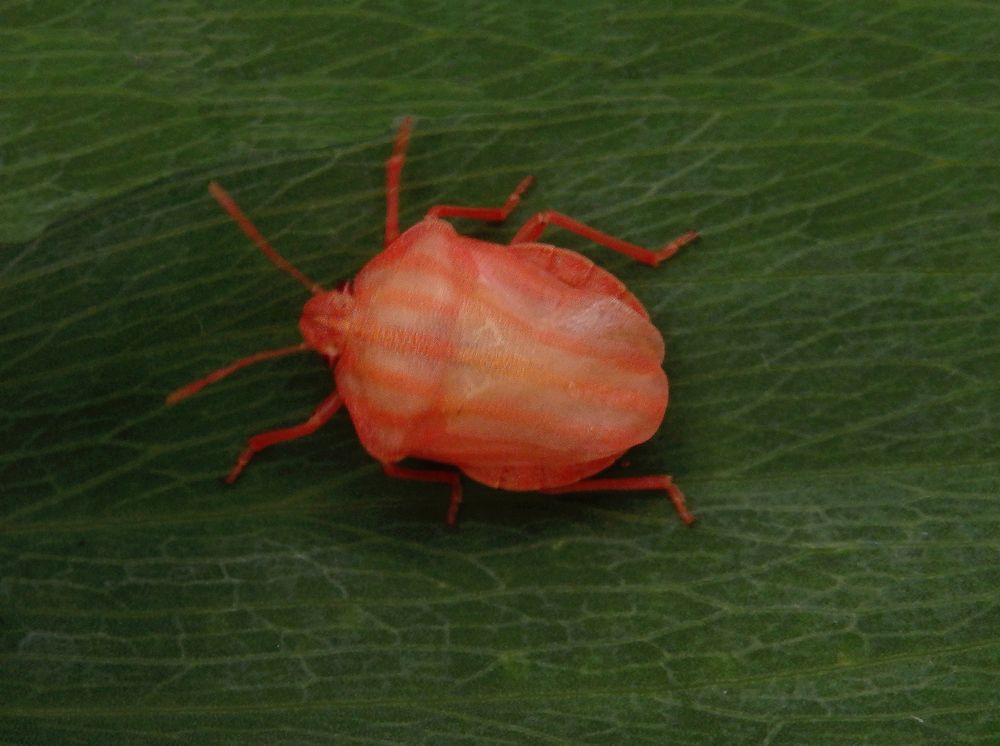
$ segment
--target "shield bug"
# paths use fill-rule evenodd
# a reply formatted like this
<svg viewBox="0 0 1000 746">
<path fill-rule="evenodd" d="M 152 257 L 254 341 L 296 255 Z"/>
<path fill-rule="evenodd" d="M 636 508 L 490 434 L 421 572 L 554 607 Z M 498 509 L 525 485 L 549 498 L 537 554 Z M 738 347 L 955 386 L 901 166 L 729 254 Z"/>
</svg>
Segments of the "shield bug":
<svg viewBox="0 0 1000 746">
<path fill-rule="evenodd" d="M 409 117 L 402 122 L 386 167 L 387 208 L 383 251 L 368 262 L 350 283 L 327 291 L 288 262 L 267 241 L 218 183 L 209 184 L 212 196 L 271 261 L 311 291 L 299 321 L 303 343 L 247 356 L 169 394 L 170 405 L 248 365 L 309 349 L 327 359 L 336 386 L 304 423 L 252 436 L 225 479 L 232 484 L 257 453 L 273 445 L 312 434 L 345 405 L 362 444 L 391 477 L 444 483 L 451 487 L 447 524 L 455 524 L 462 497 L 459 473 L 449 469 L 417 469 L 399 465 L 410 457 L 451 465 L 475 480 L 501 490 L 556 492 L 663 490 L 685 523 L 694 521 L 677 486 L 666 475 L 590 479 L 658 430 L 668 402 L 668 381 L 662 367 L 665 343 L 642 305 L 619 280 L 578 253 L 536 241 L 547 226 L 558 226 L 654 267 L 698 236 L 691 230 L 655 252 L 616 238 L 555 211 L 542 212 L 531 217 L 505 246 L 460 235 L 444 217 L 498 222 L 506 219 L 534 178 L 524 177 L 501 207 L 473 207 L 443 204 L 432 206 L 422 221 L 400 234 L 398 216 L 400 181 L 411 128 Z"/>
</svg>

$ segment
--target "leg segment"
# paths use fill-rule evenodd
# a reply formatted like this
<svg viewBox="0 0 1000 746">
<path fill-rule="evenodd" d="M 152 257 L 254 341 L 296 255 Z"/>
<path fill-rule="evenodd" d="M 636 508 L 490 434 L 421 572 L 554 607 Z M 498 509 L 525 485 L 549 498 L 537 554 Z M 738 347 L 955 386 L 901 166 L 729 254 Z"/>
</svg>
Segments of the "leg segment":
<svg viewBox="0 0 1000 746">
<path fill-rule="evenodd" d="M 396 478 L 412 480 L 437 482 L 450 484 L 451 490 L 451 497 L 446 519 L 447 525 L 452 526 L 456 524 L 458 513 L 462 500 L 462 492 L 459 474 L 455 472 L 444 470 L 420 470 L 401 467 L 394 464 L 383 463 L 383 468 L 386 474 Z"/>
<path fill-rule="evenodd" d="M 203 388 L 247 366 L 263 361 L 299 352 L 305 352 L 310 349 L 304 342 L 293 346 L 259 352 L 236 361 L 174 391 L 167 396 L 166 403 L 171 405 L 198 392 Z"/>
<path fill-rule="evenodd" d="M 688 511 L 684 495 L 677 486 L 673 484 L 671 477 L 664 475 L 641 477 L 597 479 L 588 479 L 560 487 L 543 489 L 542 492 L 553 494 L 582 492 L 611 491 L 666 490 L 681 520 L 689 526 L 695 522 L 695 517 Z"/>
<path fill-rule="evenodd" d="M 405 154 L 408 146 L 410 132 L 412 125 L 412 118 L 406 117 L 403 121 L 396 135 L 393 152 L 385 164 L 386 170 L 386 188 L 387 206 L 384 247 L 388 247 L 399 235 L 399 222 L 398 218 L 399 204 L 399 194 L 401 174 L 405 161 Z"/>
<path fill-rule="evenodd" d="M 341 406 L 343 401 L 335 391 L 323 401 L 306 422 L 287 428 L 261 433 L 250 438 L 247 448 L 241 453 L 233 467 L 225 478 L 225 483 L 232 484 L 249 463 L 256 453 L 275 444 L 300 438 L 313 433 L 329 421 Z"/>
<path fill-rule="evenodd" d="M 511 242 L 513 244 L 535 241 L 549 224 L 555 225 L 580 235 L 596 243 L 633 258 L 642 263 L 655 267 L 662 261 L 668 259 L 680 249 L 698 238 L 697 232 L 689 231 L 675 239 L 659 250 L 653 251 L 627 242 L 593 228 L 561 213 L 553 211 L 546 211 L 535 215 L 520 228 Z"/>
<path fill-rule="evenodd" d="M 522 194 L 530 187 L 534 180 L 533 176 L 529 175 L 520 182 L 509 196 L 502 207 L 471 207 L 441 204 L 432 206 L 425 215 L 433 217 L 453 217 L 466 218 L 488 222 L 503 222 L 520 202 Z"/>
</svg>

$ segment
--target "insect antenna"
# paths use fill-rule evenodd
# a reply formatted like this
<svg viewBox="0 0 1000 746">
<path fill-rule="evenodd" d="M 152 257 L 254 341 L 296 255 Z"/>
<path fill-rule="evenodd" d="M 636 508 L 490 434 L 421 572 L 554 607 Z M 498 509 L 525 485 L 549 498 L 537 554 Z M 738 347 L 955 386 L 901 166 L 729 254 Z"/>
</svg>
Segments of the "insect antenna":
<svg viewBox="0 0 1000 746">
<path fill-rule="evenodd" d="M 208 188 L 210 193 L 250 239 L 254 242 L 266 257 L 279 268 L 295 278 L 315 295 L 324 292 L 323 288 L 284 258 L 267 240 L 239 207 L 234 200 L 219 183 L 213 180 L 209 184 Z"/>
<path fill-rule="evenodd" d="M 222 368 L 216 370 L 201 378 L 175 390 L 166 397 L 166 404 L 171 405 L 196 393 L 206 386 L 222 379 L 243 368 L 256 363 L 291 354 L 308 351 L 310 349 L 307 344 L 303 342 L 293 346 L 258 352 L 234 362 Z"/>
</svg>

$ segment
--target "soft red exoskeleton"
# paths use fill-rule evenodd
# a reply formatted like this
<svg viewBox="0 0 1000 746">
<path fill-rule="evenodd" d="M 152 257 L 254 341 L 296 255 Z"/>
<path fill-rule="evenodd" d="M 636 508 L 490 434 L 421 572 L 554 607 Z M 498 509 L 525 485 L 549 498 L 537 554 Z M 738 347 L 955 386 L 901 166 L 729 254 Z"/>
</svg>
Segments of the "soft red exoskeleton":
<svg viewBox="0 0 1000 746">
<path fill-rule="evenodd" d="M 462 495 L 459 474 L 448 469 L 420 470 L 397 465 L 409 456 L 453 465 L 477 481 L 499 489 L 556 492 L 664 490 L 684 522 L 693 523 L 682 494 L 667 475 L 588 480 L 657 432 L 669 400 L 662 338 L 641 304 L 619 280 L 578 253 L 535 241 L 548 224 L 560 226 L 653 267 L 698 236 L 690 231 L 654 252 L 603 233 L 554 211 L 538 213 L 525 223 L 507 247 L 458 235 L 445 216 L 502 222 L 517 205 L 533 177 L 523 179 L 501 208 L 435 205 L 420 223 L 398 234 L 398 188 L 412 121 L 407 117 L 397 135 L 393 153 L 387 162 L 387 210 L 384 249 L 342 290 L 324 290 L 277 253 L 217 182 L 209 191 L 269 259 L 312 291 L 299 323 L 304 343 L 246 357 L 172 393 L 166 400 L 171 404 L 252 363 L 310 349 L 328 359 L 336 388 L 303 424 L 253 436 L 225 480 L 232 483 L 259 450 L 315 432 L 345 404 L 364 447 L 392 477 L 449 483 L 452 495 L 446 522 L 455 524 Z"/>
</svg>

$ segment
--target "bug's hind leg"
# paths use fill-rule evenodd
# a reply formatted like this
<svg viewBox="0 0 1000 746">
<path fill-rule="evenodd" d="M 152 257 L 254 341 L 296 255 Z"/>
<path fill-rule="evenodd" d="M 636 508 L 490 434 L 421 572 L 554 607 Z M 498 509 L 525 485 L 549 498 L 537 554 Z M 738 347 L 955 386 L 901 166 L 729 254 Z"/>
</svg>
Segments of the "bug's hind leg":
<svg viewBox="0 0 1000 746">
<path fill-rule="evenodd" d="M 448 526 L 455 526 L 462 499 L 462 492 L 460 478 L 458 473 L 445 470 L 421 470 L 402 467 L 388 463 L 382 463 L 383 468 L 386 474 L 393 477 L 402 479 L 446 483 L 451 486 L 450 502 L 446 520 Z"/>
<path fill-rule="evenodd" d="M 598 479 L 588 479 L 560 487 L 542 489 L 542 492 L 553 494 L 582 492 L 615 491 L 665 490 L 670 498 L 681 520 L 688 525 L 693 524 L 696 519 L 688 510 L 684 496 L 680 489 L 673 483 L 671 477 L 664 475 L 652 475 L 654 476 Z"/>
<path fill-rule="evenodd" d="M 466 218 L 488 222 L 503 222 L 520 202 L 522 194 L 534 183 L 534 177 L 530 175 L 521 180 L 501 207 L 475 207 L 441 204 L 432 206 L 425 215 L 431 217 L 453 217 Z"/>
<path fill-rule="evenodd" d="M 689 231 L 676 238 L 661 249 L 655 251 L 627 242 L 603 232 L 558 212 L 552 211 L 544 211 L 533 216 L 516 233 L 510 244 L 524 243 L 535 241 L 548 225 L 555 225 L 580 235 L 598 244 L 628 256 L 640 262 L 654 267 L 672 256 L 681 248 L 697 239 L 699 234 L 695 231 Z"/>
<path fill-rule="evenodd" d="M 241 453 L 233 467 L 225 478 L 225 483 L 232 484 L 252 459 L 256 453 L 275 444 L 300 438 L 313 433 L 329 421 L 342 405 L 342 399 L 335 391 L 321 403 L 306 422 L 291 427 L 264 432 L 251 437 L 245 450 Z"/>
</svg>

